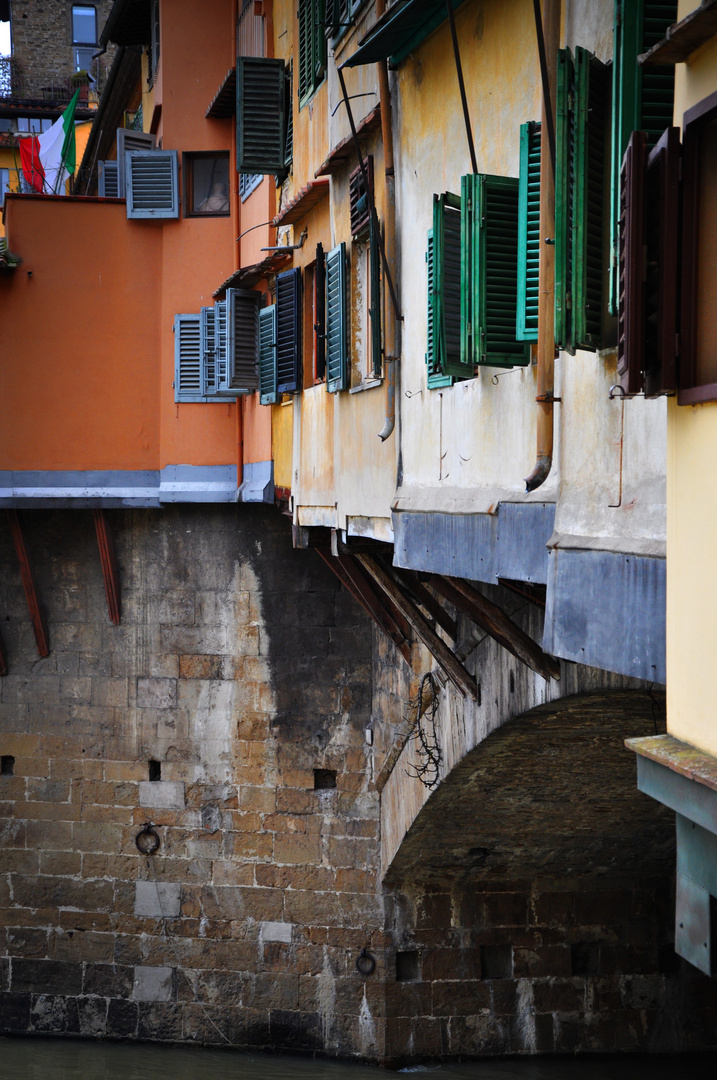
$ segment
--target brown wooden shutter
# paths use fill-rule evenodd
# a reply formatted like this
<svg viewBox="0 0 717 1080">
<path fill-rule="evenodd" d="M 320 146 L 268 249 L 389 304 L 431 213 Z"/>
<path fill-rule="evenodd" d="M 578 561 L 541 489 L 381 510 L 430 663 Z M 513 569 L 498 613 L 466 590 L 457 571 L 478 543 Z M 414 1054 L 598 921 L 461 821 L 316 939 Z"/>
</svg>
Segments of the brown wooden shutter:
<svg viewBox="0 0 717 1080">
<path fill-rule="evenodd" d="M 649 154 L 646 173 L 646 257 L 645 324 L 645 396 L 651 397 L 674 392 L 676 388 L 676 348 L 679 302 L 679 210 L 680 188 L 679 177 L 681 150 L 679 128 L 668 127 Z"/>
<path fill-rule="evenodd" d="M 625 394 L 631 396 L 640 393 L 643 388 L 644 346 L 645 252 L 645 224 L 644 199 L 646 164 L 646 134 L 636 130 L 631 136 L 623 160 L 620 177 L 620 198 L 618 296 L 618 378 Z"/>
</svg>

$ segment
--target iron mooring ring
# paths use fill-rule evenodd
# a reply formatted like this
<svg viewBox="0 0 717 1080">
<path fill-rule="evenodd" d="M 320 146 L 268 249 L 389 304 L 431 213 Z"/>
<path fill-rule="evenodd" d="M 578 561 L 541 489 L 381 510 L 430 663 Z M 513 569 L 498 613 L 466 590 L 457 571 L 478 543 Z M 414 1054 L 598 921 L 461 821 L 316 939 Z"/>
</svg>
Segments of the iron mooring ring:
<svg viewBox="0 0 717 1080">
<path fill-rule="evenodd" d="M 376 966 L 376 962 L 374 958 L 365 946 L 361 951 L 356 961 L 356 968 L 358 972 L 364 976 L 370 976 L 375 970 Z"/>
<path fill-rule="evenodd" d="M 138 833 L 135 838 L 136 847 L 142 855 L 154 855 L 160 846 L 160 838 L 155 828 L 151 824 L 146 824 Z"/>
</svg>

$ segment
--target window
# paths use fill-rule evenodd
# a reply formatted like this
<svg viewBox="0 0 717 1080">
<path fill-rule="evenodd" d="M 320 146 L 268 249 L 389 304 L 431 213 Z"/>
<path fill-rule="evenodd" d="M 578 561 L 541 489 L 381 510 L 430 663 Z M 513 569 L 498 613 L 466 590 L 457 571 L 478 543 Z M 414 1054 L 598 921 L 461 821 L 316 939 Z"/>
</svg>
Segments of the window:
<svg viewBox="0 0 717 1080">
<path fill-rule="evenodd" d="M 29 133 L 38 135 L 48 130 L 54 122 L 54 119 L 42 118 L 36 118 L 18 117 L 16 121 L 16 130 L 20 133 Z"/>
<path fill-rule="evenodd" d="M 685 112 L 683 124 L 683 154 L 682 169 L 683 183 L 682 304 L 681 308 L 679 405 L 717 400 L 717 262 L 714 245 L 717 234 L 717 185 L 713 182 L 717 171 L 717 92 Z"/>
<path fill-rule="evenodd" d="M 246 57 L 238 56 L 236 73 L 237 87 L 237 169 L 239 173 L 280 175 L 284 172 L 286 152 L 285 148 L 286 78 L 284 61 L 279 59 Z"/>
<path fill-rule="evenodd" d="M 574 59 L 569 49 L 559 50 L 558 69 L 556 152 L 555 273 L 555 334 L 558 345 L 573 355 L 577 348 L 595 350 L 603 346 L 603 311 L 606 274 L 609 261 L 604 225 L 604 194 L 606 187 L 607 98 L 608 86 L 606 66 L 585 49 L 577 47 Z"/>
<path fill-rule="evenodd" d="M 516 339 L 518 280 L 518 180 L 514 178 L 472 174 L 462 177 L 461 196 L 450 193 L 434 196 L 433 228 L 429 234 L 427 258 L 428 276 L 428 347 L 426 355 L 429 387 L 448 385 L 453 378 L 471 378 L 477 365 L 508 367 L 528 364 L 529 352 L 525 343 Z"/>
<path fill-rule="evenodd" d="M 256 5 L 253 0 L 243 0 L 242 8 L 237 21 L 237 56 L 263 57 L 265 53 L 265 18 L 263 14 L 256 14 Z"/>
<path fill-rule="evenodd" d="M 133 219 L 175 219 L 179 217 L 178 164 L 177 150 L 152 150 L 150 151 L 133 151 L 125 155 L 126 165 L 126 201 L 127 217 Z"/>
<path fill-rule="evenodd" d="M 351 353 L 355 360 L 352 366 L 352 385 L 360 385 L 367 379 L 380 378 L 382 369 L 382 352 L 380 251 L 377 233 L 369 220 L 367 229 L 362 229 L 363 236 L 352 245 L 352 283 L 351 287 L 352 303 L 352 330 L 353 346 Z"/>
<path fill-rule="evenodd" d="M 327 54 L 325 31 L 326 13 L 325 0 L 299 0 L 298 18 L 299 22 L 299 78 L 298 93 L 300 106 L 306 103 L 315 92 L 325 77 Z"/>
<path fill-rule="evenodd" d="M 185 216 L 228 216 L 230 212 L 229 189 L 229 152 L 221 154 L 201 153 L 183 154 L 183 171 L 185 187 Z"/>
<path fill-rule="evenodd" d="M 638 56 L 646 52 L 666 35 L 667 28 L 677 20 L 677 0 L 614 0 L 614 57 L 612 69 L 612 124 L 610 229 L 612 249 L 610 284 L 610 312 L 617 313 L 617 257 L 620 208 L 620 170 L 630 136 L 634 130 L 644 130 L 647 135 L 647 150 L 651 150 L 664 130 L 673 123 L 674 67 L 644 67 L 638 64 Z"/>
<path fill-rule="evenodd" d="M 73 44 L 95 45 L 98 41 L 97 28 L 97 14 L 95 6 L 73 5 L 72 10 L 72 40 Z"/>
</svg>

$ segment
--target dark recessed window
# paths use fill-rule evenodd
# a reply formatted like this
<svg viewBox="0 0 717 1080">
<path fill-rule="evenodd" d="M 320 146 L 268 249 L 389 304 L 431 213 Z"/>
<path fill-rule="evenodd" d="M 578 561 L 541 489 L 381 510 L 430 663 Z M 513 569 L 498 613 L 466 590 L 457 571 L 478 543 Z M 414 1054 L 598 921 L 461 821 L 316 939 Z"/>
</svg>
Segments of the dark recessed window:
<svg viewBox="0 0 717 1080">
<path fill-rule="evenodd" d="M 150 781 L 161 781 L 161 762 L 154 760 L 149 760 L 148 765 L 148 775 Z"/>
<path fill-rule="evenodd" d="M 512 978 L 513 971 L 512 956 L 512 948 L 511 944 L 499 945 L 481 946 L 481 973 L 483 979 L 499 979 Z"/>
<path fill-rule="evenodd" d="M 409 981 L 419 979 L 419 955 L 417 950 L 408 950 L 396 953 L 396 977 L 397 981 Z"/>
<path fill-rule="evenodd" d="M 97 14 L 94 6 L 78 5 L 72 5 L 72 32 L 74 44 L 97 44 Z"/>
<path fill-rule="evenodd" d="M 15 758 L 11 755 L 3 755 L 0 759 L 0 775 L 13 775 L 14 771 Z"/>
<path fill-rule="evenodd" d="M 192 153 L 183 155 L 183 167 L 185 186 L 185 216 L 228 216 L 230 212 L 229 183 L 229 154 Z"/>
<path fill-rule="evenodd" d="M 314 790 L 336 789 L 336 771 L 327 769 L 314 769 Z"/>
<path fill-rule="evenodd" d="M 582 942 L 571 945 L 571 972 L 573 976 L 596 975 L 599 969 L 599 944 L 596 942 Z"/>
</svg>

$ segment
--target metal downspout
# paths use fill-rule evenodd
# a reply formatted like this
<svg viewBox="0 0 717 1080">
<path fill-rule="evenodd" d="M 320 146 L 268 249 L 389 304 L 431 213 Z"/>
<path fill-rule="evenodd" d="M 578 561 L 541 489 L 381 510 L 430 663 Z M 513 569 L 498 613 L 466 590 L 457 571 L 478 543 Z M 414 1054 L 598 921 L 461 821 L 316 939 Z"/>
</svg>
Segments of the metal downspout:
<svg viewBox="0 0 717 1080">
<path fill-rule="evenodd" d="M 531 491 L 542 485 L 548 477 L 552 465 L 554 430 L 554 368 L 555 346 L 554 330 L 555 180 L 551 153 L 545 153 L 548 132 L 554 130 L 557 74 L 557 56 L 560 40 L 561 0 L 543 0 L 543 29 L 548 85 L 543 84 L 543 100 L 541 120 L 540 209 L 539 306 L 538 315 L 537 370 L 537 457 L 535 467 L 526 481 L 526 491 Z"/>
<path fill-rule="evenodd" d="M 385 179 L 385 237 L 386 257 L 394 282 L 396 279 L 395 196 L 395 183 L 390 93 L 387 64 L 384 60 L 377 63 L 378 72 Z M 386 368 L 387 399 L 385 423 L 378 436 L 382 442 L 389 438 L 395 427 L 395 402 L 400 350 L 400 330 L 394 309 L 387 304 L 385 322 L 384 357 Z M 385 12 L 385 0 L 376 0 L 375 10 L 377 19 Z"/>
</svg>

